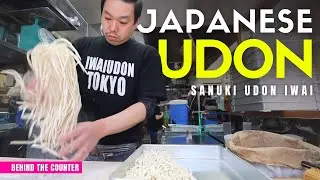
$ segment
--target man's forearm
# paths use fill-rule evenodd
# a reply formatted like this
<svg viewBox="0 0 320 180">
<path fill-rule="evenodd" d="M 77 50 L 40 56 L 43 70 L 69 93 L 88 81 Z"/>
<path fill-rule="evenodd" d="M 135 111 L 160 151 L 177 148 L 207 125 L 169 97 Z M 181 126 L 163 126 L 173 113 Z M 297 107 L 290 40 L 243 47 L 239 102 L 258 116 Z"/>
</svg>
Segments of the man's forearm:
<svg viewBox="0 0 320 180">
<path fill-rule="evenodd" d="M 100 126 L 101 132 L 101 138 L 103 137 L 121 132 L 131 128 L 132 127 L 141 122 L 146 118 L 146 108 L 144 104 L 140 102 L 135 104 L 134 104 L 129 107 L 126 109 L 114 115 L 96 121 L 96 122 L 99 128 Z"/>
</svg>

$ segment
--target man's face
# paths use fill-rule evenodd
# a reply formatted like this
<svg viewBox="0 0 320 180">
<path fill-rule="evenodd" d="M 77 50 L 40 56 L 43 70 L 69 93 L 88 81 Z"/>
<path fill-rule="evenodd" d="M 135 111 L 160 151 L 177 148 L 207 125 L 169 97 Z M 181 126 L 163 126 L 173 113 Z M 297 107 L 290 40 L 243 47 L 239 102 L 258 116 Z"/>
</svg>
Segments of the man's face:
<svg viewBox="0 0 320 180">
<path fill-rule="evenodd" d="M 101 17 L 102 31 L 108 42 L 113 45 L 119 45 L 125 42 L 129 39 L 130 39 L 138 24 L 138 20 L 135 24 L 134 21 L 134 4 L 132 3 L 128 3 L 124 2 L 121 0 L 106 0 Z"/>
</svg>

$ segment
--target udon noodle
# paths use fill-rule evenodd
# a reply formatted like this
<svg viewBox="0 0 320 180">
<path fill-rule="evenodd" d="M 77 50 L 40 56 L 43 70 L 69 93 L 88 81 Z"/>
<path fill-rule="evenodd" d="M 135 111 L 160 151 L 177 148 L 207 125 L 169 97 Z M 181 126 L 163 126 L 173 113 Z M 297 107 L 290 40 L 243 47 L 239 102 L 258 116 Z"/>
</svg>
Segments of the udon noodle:
<svg viewBox="0 0 320 180">
<path fill-rule="evenodd" d="M 132 168 L 128 170 L 124 179 L 134 179 L 155 180 L 196 180 L 191 171 L 183 167 L 177 163 L 169 153 L 165 151 L 161 151 L 149 150 L 144 152 L 135 162 Z"/>
<path fill-rule="evenodd" d="M 26 120 L 27 124 L 31 124 L 29 131 L 29 138 L 35 138 L 31 141 L 15 141 L 10 144 L 31 144 L 32 147 L 39 148 L 54 155 L 59 157 L 57 152 L 61 146 L 58 143 L 58 139 L 60 135 L 67 133 L 74 129 L 77 124 L 77 119 L 81 106 L 81 101 L 76 66 L 79 65 L 85 73 L 87 73 L 82 64 L 81 63 L 81 59 L 78 53 L 71 43 L 65 39 L 59 39 L 50 44 L 44 43 L 39 44 L 27 53 L 27 57 L 28 63 L 31 69 L 23 78 L 16 71 L 11 69 L 2 71 L 1 73 L 13 75 L 17 83 L 15 87 L 20 86 L 21 91 L 22 103 L 20 107 L 22 111 L 22 119 Z M 39 128 L 40 132 L 39 134 L 33 134 L 35 127 Z M 32 74 L 32 75 L 27 84 L 26 76 Z M 30 81 L 34 82 L 32 88 L 28 88 L 28 83 L 30 86 Z"/>
</svg>

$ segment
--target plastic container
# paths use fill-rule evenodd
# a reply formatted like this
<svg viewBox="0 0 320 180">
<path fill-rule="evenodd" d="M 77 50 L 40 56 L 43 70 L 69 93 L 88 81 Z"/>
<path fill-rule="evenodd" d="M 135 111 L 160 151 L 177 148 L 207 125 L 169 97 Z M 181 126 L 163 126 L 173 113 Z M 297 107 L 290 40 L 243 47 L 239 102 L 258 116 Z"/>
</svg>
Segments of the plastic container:
<svg viewBox="0 0 320 180">
<path fill-rule="evenodd" d="M 169 114 L 171 122 L 172 123 L 186 125 L 188 124 L 188 112 L 189 106 L 188 108 L 187 100 L 174 100 L 169 102 Z"/>
</svg>

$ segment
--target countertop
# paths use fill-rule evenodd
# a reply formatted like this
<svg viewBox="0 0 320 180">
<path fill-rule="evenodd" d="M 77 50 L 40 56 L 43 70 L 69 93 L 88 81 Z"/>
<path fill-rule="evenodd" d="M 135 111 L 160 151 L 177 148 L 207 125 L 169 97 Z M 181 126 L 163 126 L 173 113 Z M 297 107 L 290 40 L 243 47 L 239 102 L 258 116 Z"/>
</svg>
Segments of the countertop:
<svg viewBox="0 0 320 180">
<path fill-rule="evenodd" d="M 1 175 L 0 173 L 0 180 L 5 179 L 3 180 L 10 179 L 22 179 L 20 180 L 27 178 L 30 180 L 49 179 L 55 179 L 59 180 L 63 179 L 86 180 L 84 179 L 97 180 L 107 180 L 113 171 L 114 172 L 121 164 L 121 162 L 104 162 L 90 161 L 86 161 L 84 162 L 83 163 L 83 172 L 82 174 L 70 175 Z M 36 159 L 26 159 L 12 158 L 0 157 L 0 161 L 11 161 L 18 160 L 29 161 L 33 161 Z M 300 180 L 302 179 L 296 178 L 276 178 L 273 180 Z"/>
<path fill-rule="evenodd" d="M 83 164 L 83 174 L 61 174 L 51 175 L 53 174 L 43 175 L 36 174 L 32 175 L 23 175 L 19 174 L 13 175 L 8 175 L 0 174 L 0 180 L 5 179 L 3 180 L 11 179 L 20 180 L 24 179 L 37 180 L 41 179 L 52 180 L 61 180 L 66 179 L 83 180 L 87 179 L 94 180 L 108 180 L 110 175 L 123 163 L 121 162 L 108 162 L 88 161 L 84 161 Z M 206 135 L 202 136 L 192 134 L 192 142 L 188 141 L 186 133 L 180 134 L 182 133 L 170 133 L 166 132 L 165 135 L 165 140 L 166 144 L 207 144 L 222 145 L 220 141 L 223 141 L 223 135 L 215 134 L 215 136 L 218 140 L 212 138 Z M 0 161 L 12 161 L 10 160 L 17 161 L 38 161 L 34 159 L 28 159 L 0 157 Z M 302 180 L 295 178 L 277 178 L 273 180 Z"/>
</svg>

